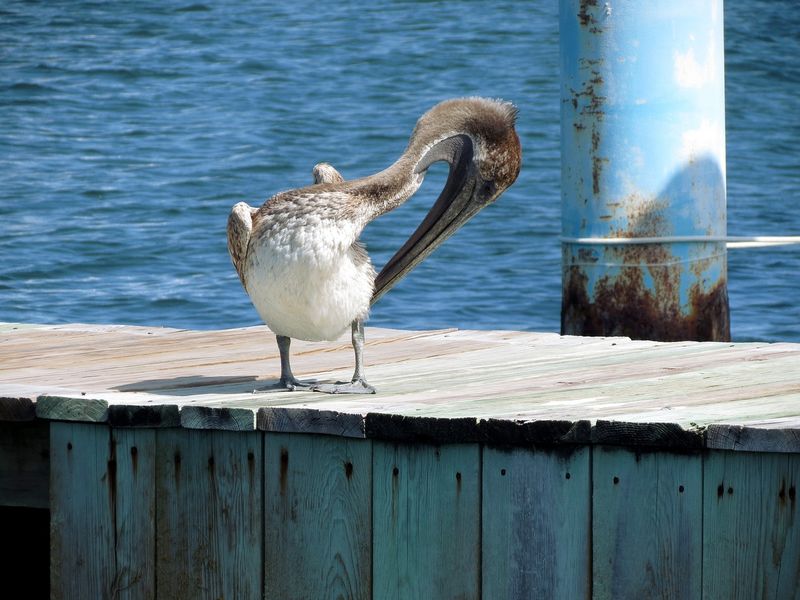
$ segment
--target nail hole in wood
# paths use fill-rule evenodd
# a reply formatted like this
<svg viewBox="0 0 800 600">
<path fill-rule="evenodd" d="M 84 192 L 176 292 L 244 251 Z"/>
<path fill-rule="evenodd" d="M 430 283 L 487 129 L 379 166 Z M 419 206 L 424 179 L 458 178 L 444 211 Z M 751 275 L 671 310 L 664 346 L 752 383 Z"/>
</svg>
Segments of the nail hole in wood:
<svg viewBox="0 0 800 600">
<path fill-rule="evenodd" d="M 571 475 L 568 471 L 565 475 L 566 480 L 571 478 Z"/>
<path fill-rule="evenodd" d="M 613 478 L 613 484 L 616 485 L 619 483 L 619 477 L 615 476 Z"/>
<path fill-rule="evenodd" d="M 683 493 L 685 489 L 683 485 L 680 485 L 679 488 L 678 487 L 680 493 Z"/>
<path fill-rule="evenodd" d="M 506 474 L 506 469 L 501 469 L 500 474 L 501 472 L 501 476 L 505 476 Z"/>
<path fill-rule="evenodd" d="M 392 473 L 394 477 L 397 477 L 399 473 L 399 469 L 395 466 L 393 469 Z"/>
<path fill-rule="evenodd" d="M 68 442 L 67 446 L 67 450 L 70 451 L 72 450 L 73 446 L 71 442 Z"/>
</svg>

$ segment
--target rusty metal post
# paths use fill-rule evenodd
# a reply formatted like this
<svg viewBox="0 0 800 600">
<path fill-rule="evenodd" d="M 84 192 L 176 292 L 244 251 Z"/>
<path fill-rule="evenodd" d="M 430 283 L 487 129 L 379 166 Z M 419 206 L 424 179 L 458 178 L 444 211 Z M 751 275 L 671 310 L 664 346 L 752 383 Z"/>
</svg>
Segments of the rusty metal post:
<svg viewBox="0 0 800 600">
<path fill-rule="evenodd" d="M 563 293 L 561 327 L 563 335 L 623 335 L 639 339 L 668 340 L 728 340 L 730 336 L 725 236 L 726 221 L 723 0 L 656 0 L 648 3 L 593 0 L 560 0 Z"/>
</svg>

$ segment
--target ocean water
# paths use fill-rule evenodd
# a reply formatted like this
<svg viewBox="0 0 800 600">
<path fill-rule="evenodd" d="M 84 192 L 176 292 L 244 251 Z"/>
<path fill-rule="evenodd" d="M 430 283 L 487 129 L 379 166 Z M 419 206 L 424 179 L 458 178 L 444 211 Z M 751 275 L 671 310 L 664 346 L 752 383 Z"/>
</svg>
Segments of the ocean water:
<svg viewBox="0 0 800 600">
<path fill-rule="evenodd" d="M 374 307 L 370 325 L 410 328 L 446 327 L 558 331 L 560 303 L 559 97 L 557 3 L 453 1 L 429 2 L 309 2 L 73 1 L 22 2 L 6 0 L 0 5 L 0 321 L 120 323 L 194 328 L 227 328 L 260 323 L 228 259 L 224 228 L 231 205 L 243 200 L 256 205 L 278 191 L 309 184 L 313 164 L 328 160 L 349 179 L 373 173 L 391 164 L 404 148 L 417 117 L 443 98 L 468 95 L 501 97 L 517 103 L 525 163 L 517 183 L 494 205 L 482 212 Z M 800 235 L 800 17 L 793 0 L 726 2 L 726 47 L 729 234 L 735 235 Z M 734 339 L 800 340 L 800 246 L 729 252 L 729 285 Z M 447 170 L 437 165 L 412 201 L 369 225 L 363 237 L 378 268 L 417 225 L 440 190 Z"/>
</svg>

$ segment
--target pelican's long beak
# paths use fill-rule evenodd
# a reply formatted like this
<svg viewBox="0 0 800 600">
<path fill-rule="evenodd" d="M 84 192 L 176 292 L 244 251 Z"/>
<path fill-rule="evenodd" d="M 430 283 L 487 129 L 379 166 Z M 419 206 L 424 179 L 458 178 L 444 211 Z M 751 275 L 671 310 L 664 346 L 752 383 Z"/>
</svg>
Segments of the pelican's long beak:
<svg viewBox="0 0 800 600">
<path fill-rule="evenodd" d="M 375 287 L 372 303 L 374 303 L 471 218 L 499 195 L 493 183 L 482 181 L 473 159 L 473 150 L 471 140 L 466 136 L 458 136 L 459 139 L 453 138 L 445 152 L 432 152 L 432 158 L 420 162 L 416 172 L 422 173 L 434 162 L 445 159 L 451 164 L 447 181 L 440 195 L 419 226 L 405 243 L 388 261 L 376 278 Z"/>
</svg>

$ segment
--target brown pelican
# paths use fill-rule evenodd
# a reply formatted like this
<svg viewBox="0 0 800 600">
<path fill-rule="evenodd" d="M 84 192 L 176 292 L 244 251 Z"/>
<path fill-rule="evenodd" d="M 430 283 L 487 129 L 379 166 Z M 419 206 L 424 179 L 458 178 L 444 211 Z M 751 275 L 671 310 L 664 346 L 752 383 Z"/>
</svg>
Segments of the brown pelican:
<svg viewBox="0 0 800 600">
<path fill-rule="evenodd" d="M 374 175 L 346 182 L 332 166 L 322 163 L 314 168 L 315 185 L 278 193 L 257 209 L 241 202 L 234 206 L 228 219 L 228 247 L 235 268 L 259 315 L 276 335 L 281 359 L 280 388 L 291 390 L 301 388 L 332 393 L 374 393 L 375 389 L 366 382 L 363 369 L 364 323 L 371 305 L 476 213 L 490 203 L 515 181 L 520 169 L 521 147 L 515 129 L 516 108 L 508 102 L 479 98 L 446 100 L 425 113 L 418 121 L 405 151 L 393 165 Z M 369 258 L 358 238 L 366 224 L 405 202 L 419 187 L 430 164 L 443 160 L 451 165 L 445 187 L 421 224 L 377 276 Z M 316 341 L 337 339 L 350 325 L 355 356 L 355 371 L 351 382 L 320 384 L 301 382 L 292 375 L 289 356 L 291 338 Z"/>
</svg>

